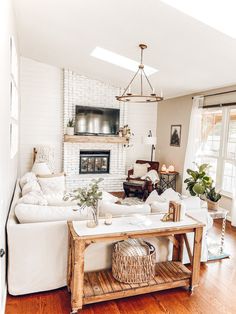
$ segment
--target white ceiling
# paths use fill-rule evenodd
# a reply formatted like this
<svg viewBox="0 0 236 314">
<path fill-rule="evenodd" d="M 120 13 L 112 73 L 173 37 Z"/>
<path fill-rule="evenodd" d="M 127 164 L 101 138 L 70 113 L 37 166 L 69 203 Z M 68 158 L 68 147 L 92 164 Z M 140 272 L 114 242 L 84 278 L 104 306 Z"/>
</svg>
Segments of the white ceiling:
<svg viewBox="0 0 236 314">
<path fill-rule="evenodd" d="M 231 85 L 236 83 L 236 40 L 227 36 L 157 0 L 14 0 L 21 54 L 26 57 L 60 67 L 72 69 L 80 74 L 107 82 L 116 86 L 125 87 L 134 73 L 97 59 L 90 56 L 91 51 L 97 46 L 107 49 L 135 60 L 139 61 L 139 53 L 138 44 L 142 42 L 148 44 L 149 49 L 144 52 L 144 63 L 160 70 L 149 77 L 155 90 L 163 90 L 165 97 L 171 97 L 223 86 Z"/>
</svg>

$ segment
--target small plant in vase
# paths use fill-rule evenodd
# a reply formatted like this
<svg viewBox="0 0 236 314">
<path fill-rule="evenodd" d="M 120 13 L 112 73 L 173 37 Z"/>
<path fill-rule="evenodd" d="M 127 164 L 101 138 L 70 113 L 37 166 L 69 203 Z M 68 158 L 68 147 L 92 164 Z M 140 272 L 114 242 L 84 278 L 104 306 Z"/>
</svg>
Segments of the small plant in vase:
<svg viewBox="0 0 236 314">
<path fill-rule="evenodd" d="M 219 201 L 221 198 L 221 194 L 216 192 L 215 187 L 213 187 L 207 191 L 206 195 L 208 207 L 209 210 L 217 210 L 219 206 Z"/>
<path fill-rule="evenodd" d="M 72 118 L 71 120 L 70 118 L 67 124 L 67 135 L 71 135 L 70 136 L 74 135 L 74 119 Z"/>
<path fill-rule="evenodd" d="M 77 204 L 81 207 L 80 210 L 85 210 L 83 209 L 87 208 L 88 214 L 88 219 L 87 226 L 91 228 L 92 227 L 96 227 L 98 224 L 98 218 L 99 214 L 98 205 L 98 201 L 102 199 L 102 193 L 99 187 L 99 183 L 104 180 L 101 178 L 97 179 L 93 179 L 89 185 L 87 186 L 89 187 L 80 188 L 68 193 L 64 196 L 64 200 L 68 201 L 69 200 L 73 201 L 77 201 Z"/>
</svg>

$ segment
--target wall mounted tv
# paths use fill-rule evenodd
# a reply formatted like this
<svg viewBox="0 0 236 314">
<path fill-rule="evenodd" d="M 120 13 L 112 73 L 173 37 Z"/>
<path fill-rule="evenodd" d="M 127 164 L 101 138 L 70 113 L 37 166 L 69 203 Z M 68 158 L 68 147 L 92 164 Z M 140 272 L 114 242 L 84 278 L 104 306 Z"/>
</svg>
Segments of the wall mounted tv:
<svg viewBox="0 0 236 314">
<path fill-rule="evenodd" d="M 88 106 L 80 106 L 76 105 L 75 110 L 76 110 L 75 115 L 75 134 L 80 135 L 114 135 L 118 134 L 119 130 L 120 110 L 111 108 L 92 107 Z"/>
</svg>

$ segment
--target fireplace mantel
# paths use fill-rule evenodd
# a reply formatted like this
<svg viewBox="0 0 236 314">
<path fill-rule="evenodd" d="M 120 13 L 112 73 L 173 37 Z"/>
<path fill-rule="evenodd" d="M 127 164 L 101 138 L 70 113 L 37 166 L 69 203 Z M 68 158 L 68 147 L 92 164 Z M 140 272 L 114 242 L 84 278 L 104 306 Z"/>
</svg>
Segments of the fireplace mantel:
<svg viewBox="0 0 236 314">
<path fill-rule="evenodd" d="M 77 143 L 111 143 L 126 144 L 128 143 L 127 139 L 125 137 L 113 136 L 83 136 L 75 135 L 71 136 L 67 135 L 64 135 L 64 142 Z"/>
</svg>

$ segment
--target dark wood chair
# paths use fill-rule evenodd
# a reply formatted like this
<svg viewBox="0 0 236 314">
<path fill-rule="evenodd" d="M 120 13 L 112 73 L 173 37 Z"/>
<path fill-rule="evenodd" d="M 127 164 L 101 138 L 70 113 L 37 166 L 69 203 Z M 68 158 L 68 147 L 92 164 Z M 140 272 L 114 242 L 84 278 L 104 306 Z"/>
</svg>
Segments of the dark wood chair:
<svg viewBox="0 0 236 314">
<path fill-rule="evenodd" d="M 138 196 L 141 196 L 144 200 L 153 190 L 153 185 L 151 181 L 140 179 L 142 178 L 132 178 L 133 173 L 133 169 L 129 169 L 131 170 L 128 170 L 128 174 L 127 181 L 123 183 L 125 194 L 128 198 L 130 193 L 138 194 Z M 148 169 L 148 171 L 152 170 L 156 170 L 158 173 L 159 166 L 159 162 L 150 161 L 144 160 L 138 160 L 135 162 L 139 164 L 143 164 L 147 163 L 151 166 Z"/>
</svg>

